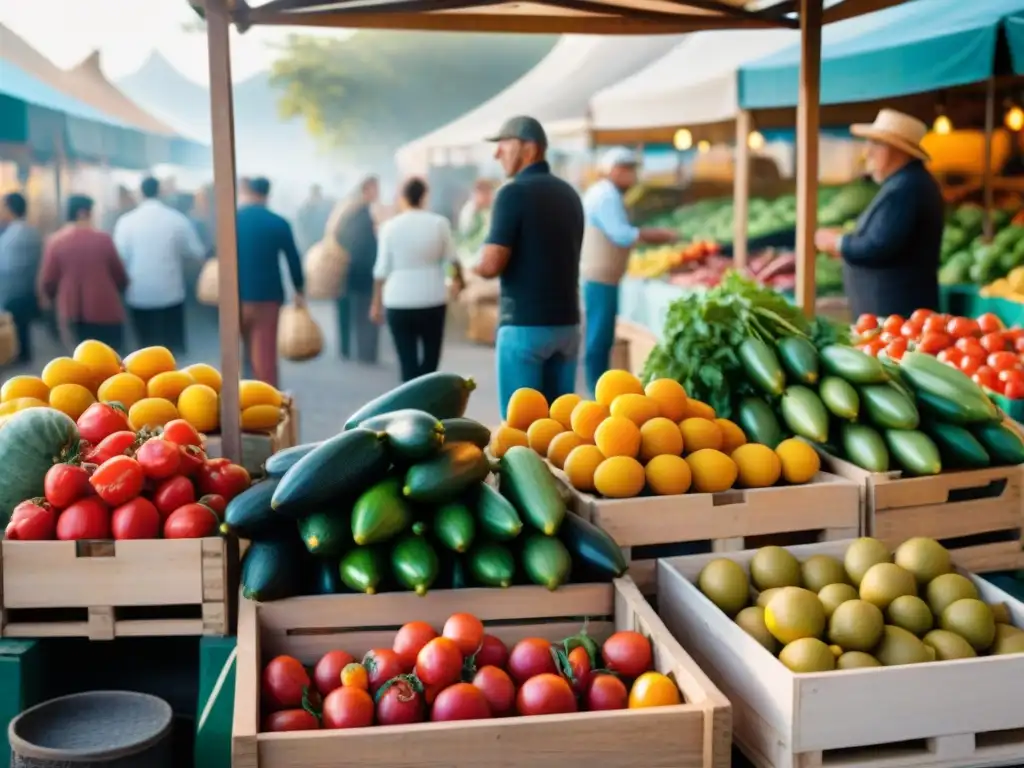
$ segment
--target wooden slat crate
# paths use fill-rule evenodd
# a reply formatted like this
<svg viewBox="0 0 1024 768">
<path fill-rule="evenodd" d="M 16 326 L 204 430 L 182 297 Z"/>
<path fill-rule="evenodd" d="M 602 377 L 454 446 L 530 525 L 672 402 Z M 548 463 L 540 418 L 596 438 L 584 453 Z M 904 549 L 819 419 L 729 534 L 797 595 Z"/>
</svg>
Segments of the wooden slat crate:
<svg viewBox="0 0 1024 768">
<path fill-rule="evenodd" d="M 299 440 L 299 412 L 294 400 L 287 398 L 284 405 L 284 416 L 274 431 L 262 433 L 243 433 L 242 440 L 243 466 L 254 476 L 262 474 L 262 468 L 267 459 L 275 453 L 298 444 Z M 219 434 L 207 435 L 205 444 L 207 455 L 211 458 L 223 456 L 222 442 Z"/>
<path fill-rule="evenodd" d="M 713 551 L 739 551 L 751 545 L 751 537 L 770 537 L 773 544 L 791 544 L 803 541 L 849 539 L 861 534 L 861 517 L 858 486 L 851 482 L 827 473 L 820 473 L 807 485 L 731 491 L 715 494 L 694 494 L 626 499 L 605 499 L 571 489 L 563 473 L 553 470 L 568 492 L 570 508 L 603 529 L 622 547 L 630 562 L 630 575 L 645 595 L 654 594 L 656 587 L 656 560 L 637 552 L 637 548 L 658 545 L 708 542 Z"/>
<path fill-rule="evenodd" d="M 624 356 L 621 350 L 614 359 L 616 363 L 613 367 L 622 367 L 638 376 L 642 372 L 646 359 L 657 343 L 657 336 L 648 329 L 629 320 L 618 318 L 616 322 L 615 337 L 617 344 L 625 345 Z"/>
<path fill-rule="evenodd" d="M 694 585 L 702 567 L 716 555 L 665 559 L 658 562 L 659 613 L 666 625 L 726 695 L 733 705 L 736 743 L 757 768 L 973 768 L 1024 765 L 1024 654 L 983 657 L 944 662 L 795 675 L 712 603 Z M 965 573 L 976 585 L 983 601 L 1007 603 L 1015 625 L 1024 627 L 1024 605 L 979 577 Z M 830 542 L 789 548 L 799 559 L 821 553 L 841 558 L 849 542 Z M 728 556 L 746 566 L 755 552 L 746 551 Z"/>
<path fill-rule="evenodd" d="M 294 598 L 273 603 L 240 602 L 232 768 L 304 768 L 342 764 L 365 767 L 478 768 L 489 764 L 513 768 L 658 768 L 725 768 L 730 764 L 731 720 L 729 704 L 669 634 L 629 578 L 610 584 L 568 585 L 552 593 L 540 587 L 514 587 L 506 590 L 476 589 L 431 592 L 425 599 L 409 593 Z M 310 665 L 329 649 L 344 649 L 358 657 L 373 647 L 391 647 L 395 631 L 408 620 L 423 620 L 438 628 L 454 612 L 471 612 L 482 619 L 490 632 L 509 644 L 530 636 L 559 640 L 579 632 L 584 617 L 591 618 L 587 631 L 600 642 L 617 629 L 639 630 L 652 640 L 656 669 L 672 676 L 683 692 L 684 704 L 671 707 L 356 729 L 276 733 L 259 733 L 261 661 L 287 653 Z"/>
<path fill-rule="evenodd" d="M 93 640 L 108 640 L 117 637 L 211 635 L 230 634 L 229 596 L 234 594 L 229 581 L 229 541 L 213 537 L 202 539 L 98 541 L 2 541 L 2 598 L 0 616 L 3 637 L 87 637 Z"/>
</svg>

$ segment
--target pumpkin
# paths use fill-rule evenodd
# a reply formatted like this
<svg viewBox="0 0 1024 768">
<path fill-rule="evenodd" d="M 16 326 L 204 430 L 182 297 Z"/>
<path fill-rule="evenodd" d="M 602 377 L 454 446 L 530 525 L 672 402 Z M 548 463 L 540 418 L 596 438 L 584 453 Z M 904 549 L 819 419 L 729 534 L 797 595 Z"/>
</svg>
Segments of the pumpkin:
<svg viewBox="0 0 1024 768">
<path fill-rule="evenodd" d="M 8 416 L 0 433 L 0 484 L 0 525 L 6 526 L 15 506 L 26 500 L 43 496 L 45 475 L 52 465 L 77 454 L 79 445 L 79 435 L 75 423 L 69 416 L 51 408 L 31 408 Z"/>
</svg>

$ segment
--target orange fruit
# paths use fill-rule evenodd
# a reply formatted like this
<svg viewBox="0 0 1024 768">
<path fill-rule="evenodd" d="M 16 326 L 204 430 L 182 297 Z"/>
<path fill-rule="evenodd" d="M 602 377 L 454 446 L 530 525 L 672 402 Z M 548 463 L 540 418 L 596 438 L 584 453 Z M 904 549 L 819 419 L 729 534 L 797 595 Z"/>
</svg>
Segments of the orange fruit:
<svg viewBox="0 0 1024 768">
<path fill-rule="evenodd" d="M 190 375 L 182 371 L 171 371 L 158 374 L 147 382 L 147 396 L 152 397 L 159 397 L 176 403 L 180 395 L 186 388 L 196 383 Z"/>
<path fill-rule="evenodd" d="M 566 459 L 571 451 L 583 443 L 582 439 L 573 432 L 569 431 L 560 433 L 553 438 L 549 444 L 547 454 L 547 459 L 553 465 L 559 469 L 563 469 Z"/>
<path fill-rule="evenodd" d="M 659 416 L 660 412 L 658 404 L 653 400 L 645 396 L 632 393 L 617 396 L 610 406 L 610 415 L 615 416 L 620 416 L 630 419 L 639 427 L 648 421 Z"/>
<path fill-rule="evenodd" d="M 183 372 L 189 374 L 196 383 L 203 384 L 210 387 L 219 393 L 222 386 L 222 378 L 220 372 L 212 366 L 200 363 L 191 365 L 183 369 Z"/>
<path fill-rule="evenodd" d="M 50 361 L 44 368 L 41 375 L 42 381 L 51 389 L 63 384 L 76 384 L 92 391 L 97 383 L 94 379 L 93 372 L 83 363 L 68 357 L 59 357 Z"/>
<path fill-rule="evenodd" d="M 628 708 L 644 708 L 677 705 L 683 701 L 678 686 L 666 675 L 656 672 L 646 672 L 636 679 L 629 693 Z"/>
<path fill-rule="evenodd" d="M 217 430 L 219 426 L 219 395 L 210 387 L 200 384 L 194 384 L 184 389 L 179 396 L 177 404 L 180 417 L 186 420 L 199 432 L 211 432 Z"/>
<path fill-rule="evenodd" d="M 647 462 L 659 455 L 681 455 L 684 447 L 684 442 L 680 427 L 672 421 L 664 417 L 658 417 L 648 421 L 640 428 L 641 440 L 640 457 L 642 462 Z"/>
<path fill-rule="evenodd" d="M 160 398 L 143 398 L 131 406 L 128 411 L 129 421 L 132 428 L 137 431 L 145 427 L 162 427 L 169 421 L 179 418 L 179 413 L 173 402 Z"/>
<path fill-rule="evenodd" d="M 584 400 L 576 405 L 572 412 L 571 419 L 571 427 L 574 432 L 586 441 L 593 440 L 596 431 L 601 422 L 610 416 L 607 407 L 596 402 Z"/>
<path fill-rule="evenodd" d="M 724 440 L 722 429 L 713 421 L 696 417 L 686 418 L 679 426 L 687 454 L 703 449 L 721 450 Z"/>
<path fill-rule="evenodd" d="M 570 393 L 559 397 L 551 404 L 549 414 L 551 418 L 561 423 L 566 430 L 571 430 L 571 415 L 574 408 L 582 399 L 578 394 Z"/>
<path fill-rule="evenodd" d="M 691 483 L 691 471 L 685 459 L 677 455 L 664 454 L 652 458 L 645 467 L 646 482 L 651 491 L 657 495 L 677 495 L 686 493 Z"/>
<path fill-rule="evenodd" d="M 541 456 L 546 457 L 550 443 L 558 435 L 566 430 L 561 423 L 551 418 L 542 418 L 532 423 L 527 431 L 528 446 Z"/>
<path fill-rule="evenodd" d="M 641 435 L 639 427 L 632 421 L 620 416 L 611 416 L 601 422 L 594 434 L 595 443 L 606 458 L 621 456 L 635 458 L 639 452 L 641 443 Z"/>
<path fill-rule="evenodd" d="M 730 420 L 722 418 L 717 418 L 713 421 L 719 426 L 723 436 L 722 448 L 720 449 L 725 453 L 731 455 L 734 450 L 747 443 L 747 439 L 745 434 L 739 426 Z"/>
<path fill-rule="evenodd" d="M 369 686 L 368 674 L 366 669 L 362 664 L 356 663 L 350 663 L 342 668 L 340 675 L 342 687 L 351 687 L 363 690 L 368 690 Z"/>
<path fill-rule="evenodd" d="M 640 395 L 644 395 L 644 389 L 639 379 L 633 374 L 623 370 L 609 370 L 600 376 L 595 386 L 595 401 L 608 408 L 619 395 L 631 393 Z"/>
<path fill-rule="evenodd" d="M 121 371 L 121 359 L 115 350 L 106 344 L 92 339 L 82 341 L 73 352 L 73 359 L 85 365 L 92 373 L 95 386 Z"/>
<path fill-rule="evenodd" d="M 129 409 L 137 402 L 147 396 L 147 385 L 142 379 L 133 374 L 124 372 L 116 374 L 103 382 L 98 388 L 98 397 L 101 402 L 117 402 Z"/>
<path fill-rule="evenodd" d="M 605 459 L 603 455 L 596 446 L 584 444 L 577 447 L 570 451 L 565 461 L 563 469 L 572 487 L 579 491 L 588 492 L 595 491 L 594 478 L 596 470 Z"/>
<path fill-rule="evenodd" d="M 654 380 L 647 384 L 644 391 L 646 396 L 657 403 L 660 415 L 675 422 L 681 421 L 686 414 L 687 395 L 682 385 L 674 379 L 663 378 Z"/>
<path fill-rule="evenodd" d="M 274 387 L 261 381 L 255 380 L 242 380 L 239 385 L 239 404 L 242 411 L 257 405 L 271 405 L 280 409 L 283 402 L 283 395 Z"/>
<path fill-rule="evenodd" d="M 514 446 L 529 446 L 529 440 L 525 431 L 515 429 L 503 423 L 500 427 L 492 432 L 489 448 L 492 455 L 496 458 L 501 458 L 506 453 L 508 449 Z"/>
<path fill-rule="evenodd" d="M 688 398 L 686 403 L 685 418 L 699 418 L 707 420 L 714 420 L 716 417 L 716 412 L 711 406 L 701 401 L 692 398 Z"/>
<path fill-rule="evenodd" d="M 23 398 L 32 398 L 45 401 L 49 398 L 50 389 L 42 379 L 34 376 L 20 375 L 8 379 L 0 388 L 0 404 Z"/>
<path fill-rule="evenodd" d="M 123 361 L 126 371 L 135 375 L 147 382 L 157 374 L 176 370 L 177 366 L 173 354 L 166 347 L 154 346 L 141 349 L 127 356 Z"/>
<path fill-rule="evenodd" d="M 89 389 L 79 384 L 73 383 L 64 383 L 56 386 L 50 391 L 49 400 L 50 407 L 62 412 L 76 421 L 89 406 L 95 403 L 95 399 Z"/>
<path fill-rule="evenodd" d="M 507 405 L 507 416 L 506 421 L 510 427 L 523 431 L 527 430 L 532 423 L 540 419 L 548 417 L 549 407 L 545 397 L 541 392 L 530 388 L 520 388 L 513 393 Z"/>
<path fill-rule="evenodd" d="M 640 494 L 643 490 L 646 480 L 644 467 L 632 457 L 626 456 L 614 456 L 606 459 L 596 468 L 594 475 L 594 486 L 598 493 L 607 498 L 631 498 Z"/>
</svg>

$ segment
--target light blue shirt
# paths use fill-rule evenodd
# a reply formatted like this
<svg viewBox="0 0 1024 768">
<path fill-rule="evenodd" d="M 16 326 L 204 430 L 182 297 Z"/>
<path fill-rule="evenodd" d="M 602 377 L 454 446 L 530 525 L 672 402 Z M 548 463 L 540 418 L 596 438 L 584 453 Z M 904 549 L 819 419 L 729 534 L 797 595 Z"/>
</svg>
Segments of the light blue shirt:
<svg viewBox="0 0 1024 768">
<path fill-rule="evenodd" d="M 634 245 L 639 237 L 639 229 L 630 223 L 622 193 L 609 179 L 602 179 L 591 186 L 583 196 L 584 213 L 587 224 L 603 232 L 610 241 L 621 248 L 628 248 Z"/>
</svg>

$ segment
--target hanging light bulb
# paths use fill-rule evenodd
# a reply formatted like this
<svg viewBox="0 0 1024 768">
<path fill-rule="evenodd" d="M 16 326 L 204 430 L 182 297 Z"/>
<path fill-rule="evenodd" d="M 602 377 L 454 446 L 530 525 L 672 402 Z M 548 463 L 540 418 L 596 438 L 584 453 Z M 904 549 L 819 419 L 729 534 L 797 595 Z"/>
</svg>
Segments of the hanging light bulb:
<svg viewBox="0 0 1024 768">
<path fill-rule="evenodd" d="M 766 142 L 764 136 L 758 131 L 753 131 L 748 136 L 747 142 L 749 148 L 756 151 L 762 149 L 765 145 Z"/>
<path fill-rule="evenodd" d="M 700 140 L 697 145 L 697 149 L 698 153 L 703 154 L 710 152 L 711 148 L 711 143 L 707 140 Z"/>
<path fill-rule="evenodd" d="M 678 151 L 684 151 L 690 149 L 693 145 L 693 139 L 691 131 L 685 128 L 681 128 L 675 132 L 673 139 L 673 146 Z"/>
<path fill-rule="evenodd" d="M 939 135 L 947 135 L 951 133 L 953 129 L 952 123 L 948 116 L 941 114 L 935 118 L 932 128 L 933 132 Z"/>
<path fill-rule="evenodd" d="M 1006 113 L 1004 119 L 1005 126 L 1012 131 L 1020 131 L 1024 126 L 1024 110 L 1017 106 L 1012 106 Z"/>
</svg>

